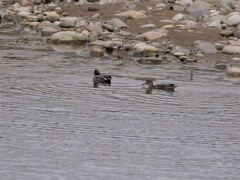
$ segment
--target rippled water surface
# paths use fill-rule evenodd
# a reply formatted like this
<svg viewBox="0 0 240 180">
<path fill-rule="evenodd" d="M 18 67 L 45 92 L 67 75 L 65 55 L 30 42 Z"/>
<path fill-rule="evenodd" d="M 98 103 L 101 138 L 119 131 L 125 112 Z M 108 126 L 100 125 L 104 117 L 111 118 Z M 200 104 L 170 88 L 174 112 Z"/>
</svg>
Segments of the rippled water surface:
<svg viewBox="0 0 240 180">
<path fill-rule="evenodd" d="M 132 62 L 122 63 L 115 59 L 107 56 L 100 60 L 90 58 L 86 50 L 82 49 L 75 52 L 58 52 L 48 45 L 39 35 L 32 31 L 17 32 L 1 27 L 0 32 L 0 76 L 1 94 L 0 109 L 1 114 L 0 127 L 0 173 L 1 179 L 118 179 L 147 179 L 151 180 L 194 179 L 224 179 L 235 180 L 240 179 L 240 89 L 239 84 L 226 78 L 225 73 L 208 67 L 200 66 L 191 67 L 194 71 L 193 81 L 189 82 L 190 72 L 190 66 L 177 64 L 148 66 L 141 66 Z M 148 95 L 140 86 L 146 78 L 155 78 L 155 83 L 164 82 L 170 82 L 178 85 L 175 93 L 158 92 Z M 96 68 L 113 76 L 112 86 L 103 86 L 94 90 L 92 83 L 93 71 Z"/>
</svg>

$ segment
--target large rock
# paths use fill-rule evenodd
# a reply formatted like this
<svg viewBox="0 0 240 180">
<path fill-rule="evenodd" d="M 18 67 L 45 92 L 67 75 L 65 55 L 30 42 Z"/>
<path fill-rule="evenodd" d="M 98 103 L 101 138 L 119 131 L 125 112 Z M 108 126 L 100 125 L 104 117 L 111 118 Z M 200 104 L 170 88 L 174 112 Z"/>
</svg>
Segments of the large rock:
<svg viewBox="0 0 240 180">
<path fill-rule="evenodd" d="M 240 68 L 238 67 L 232 67 L 227 70 L 227 75 L 234 78 L 239 78 L 240 76 Z"/>
<path fill-rule="evenodd" d="M 59 20 L 60 19 L 60 15 L 58 14 L 54 11 L 50 12 L 45 12 L 46 15 L 47 13 L 46 19 L 51 22 L 54 22 Z"/>
<path fill-rule="evenodd" d="M 121 20 L 117 18 L 114 18 L 112 19 L 106 24 L 110 25 L 115 28 L 119 28 L 118 29 L 127 27 L 127 25 Z"/>
<path fill-rule="evenodd" d="M 217 52 L 217 50 L 213 44 L 209 42 L 199 41 L 195 41 L 194 43 L 196 44 L 196 48 L 202 52 L 206 54 L 218 53 Z"/>
<path fill-rule="evenodd" d="M 56 28 L 52 27 L 49 27 L 47 26 L 43 28 L 41 32 L 41 35 L 47 37 L 53 35 L 55 33 L 59 32 L 60 30 Z"/>
<path fill-rule="evenodd" d="M 233 13 L 227 20 L 227 24 L 230 26 L 236 26 L 240 24 L 240 13 Z"/>
<path fill-rule="evenodd" d="M 158 49 L 155 47 L 151 45 L 149 45 L 143 42 L 138 42 L 140 43 L 135 43 L 137 44 L 133 45 L 132 49 L 138 52 L 145 53 L 154 53 L 158 52 Z"/>
<path fill-rule="evenodd" d="M 223 53 L 232 54 L 240 54 L 240 46 L 228 45 L 224 46 L 224 47 L 222 51 Z"/>
<path fill-rule="evenodd" d="M 145 18 L 148 16 L 144 14 L 144 13 L 140 11 L 128 10 L 130 11 L 121 12 L 123 13 L 114 14 L 117 16 L 128 18 L 137 19 Z"/>
<path fill-rule="evenodd" d="M 211 4 L 201 0 L 196 0 L 196 2 L 195 0 L 187 10 L 188 13 L 190 14 L 197 11 L 202 10 L 208 10 L 210 9 L 212 5 Z"/>
<path fill-rule="evenodd" d="M 60 18 L 60 22 L 61 22 L 60 26 L 63 27 L 67 28 L 71 27 L 75 27 L 76 25 L 77 20 L 78 22 L 78 18 L 76 17 L 62 17 L 64 18 Z"/>
<path fill-rule="evenodd" d="M 60 31 L 62 32 L 58 32 L 49 37 L 47 41 L 50 43 L 57 44 L 83 44 L 88 41 L 88 37 L 84 36 L 83 34 L 72 31 Z"/>
</svg>

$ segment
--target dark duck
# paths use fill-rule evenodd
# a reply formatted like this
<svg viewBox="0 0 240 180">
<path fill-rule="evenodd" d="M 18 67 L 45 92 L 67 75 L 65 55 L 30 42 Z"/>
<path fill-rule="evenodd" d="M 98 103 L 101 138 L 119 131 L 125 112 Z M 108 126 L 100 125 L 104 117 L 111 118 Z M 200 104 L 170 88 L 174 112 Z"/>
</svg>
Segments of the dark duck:
<svg viewBox="0 0 240 180">
<path fill-rule="evenodd" d="M 161 84 L 153 85 L 153 81 L 149 79 L 143 84 L 141 85 L 144 86 L 148 89 L 146 89 L 146 94 L 151 94 L 153 90 L 163 90 L 169 92 L 173 92 L 174 90 L 177 86 L 173 84 Z"/>
<path fill-rule="evenodd" d="M 100 75 L 100 71 L 96 69 L 94 71 L 94 75 L 93 82 L 94 88 L 96 88 L 100 85 L 99 84 L 107 85 L 111 86 L 111 81 L 112 77 L 109 75 L 103 74 L 101 73 Z"/>
</svg>

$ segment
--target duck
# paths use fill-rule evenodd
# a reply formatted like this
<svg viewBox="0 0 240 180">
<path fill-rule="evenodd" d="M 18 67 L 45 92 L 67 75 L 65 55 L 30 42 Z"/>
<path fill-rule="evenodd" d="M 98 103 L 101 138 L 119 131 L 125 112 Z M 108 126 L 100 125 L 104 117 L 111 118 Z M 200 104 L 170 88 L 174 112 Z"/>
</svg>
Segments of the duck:
<svg viewBox="0 0 240 180">
<path fill-rule="evenodd" d="M 146 94 L 150 94 L 153 90 L 162 90 L 170 92 L 173 92 L 174 90 L 177 86 L 173 84 L 161 84 L 153 85 L 153 81 L 151 79 L 147 79 L 145 83 L 141 85 L 143 86 L 147 86 L 146 93 Z"/>
<path fill-rule="evenodd" d="M 93 84 L 95 89 L 96 88 L 100 85 L 99 84 L 107 85 L 111 86 L 111 81 L 112 77 L 109 75 L 104 74 L 100 74 L 100 71 L 96 69 L 94 71 Z"/>
</svg>

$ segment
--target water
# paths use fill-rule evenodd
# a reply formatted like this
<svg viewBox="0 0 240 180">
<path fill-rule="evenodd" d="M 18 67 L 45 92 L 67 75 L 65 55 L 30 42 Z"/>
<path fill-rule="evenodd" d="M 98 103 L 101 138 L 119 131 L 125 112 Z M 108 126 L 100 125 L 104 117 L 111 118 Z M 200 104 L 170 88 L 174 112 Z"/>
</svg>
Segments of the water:
<svg viewBox="0 0 240 180">
<path fill-rule="evenodd" d="M 131 62 L 124 64 L 113 58 L 107 56 L 100 60 L 90 58 L 85 49 L 75 50 L 76 52 L 57 52 L 33 31 L 19 33 L 9 29 L 0 28 L 0 71 L 1 97 L 0 110 L 1 114 L 0 127 L 0 173 L 1 179 L 87 179 L 145 179 L 153 180 L 205 179 L 223 179 L 236 180 L 240 178 L 240 117 L 240 96 L 239 83 L 225 77 L 225 72 L 215 70 L 200 64 L 194 67 L 187 65 L 174 64 L 158 66 L 141 66 Z M 154 91 L 151 95 L 145 94 L 141 86 L 146 78 L 154 78 L 158 82 L 170 82 L 178 85 L 176 92 L 172 93 Z M 95 89 L 92 83 L 93 72 L 95 68 L 112 75 L 112 87 L 105 86 Z M 189 81 L 191 68 L 195 69 L 193 81 Z"/>
</svg>

